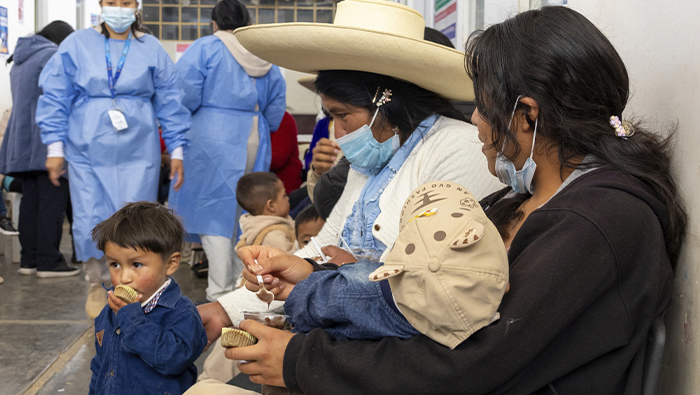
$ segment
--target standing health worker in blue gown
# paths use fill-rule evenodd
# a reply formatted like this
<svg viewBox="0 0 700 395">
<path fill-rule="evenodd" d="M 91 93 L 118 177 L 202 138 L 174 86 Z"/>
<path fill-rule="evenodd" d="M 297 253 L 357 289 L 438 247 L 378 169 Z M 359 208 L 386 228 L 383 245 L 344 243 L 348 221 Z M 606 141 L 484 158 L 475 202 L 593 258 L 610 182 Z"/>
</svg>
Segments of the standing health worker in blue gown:
<svg viewBox="0 0 700 395">
<path fill-rule="evenodd" d="M 212 12 L 214 35 L 200 38 L 190 46 L 177 63 L 180 76 L 179 83 L 185 94 L 184 104 L 192 111 L 192 127 L 188 133 L 191 144 L 183 164 L 189 179 L 179 192 L 170 191 L 169 204 L 183 219 L 187 233 L 199 235 L 209 263 L 207 298 L 212 301 L 233 289 L 235 281 L 242 270 L 242 265 L 233 251 L 237 235 L 236 223 L 240 214 L 235 193 L 237 182 L 243 174 L 253 171 L 269 171 L 271 157 L 270 132 L 277 130 L 285 111 L 286 101 L 286 85 L 278 67 L 256 57 L 242 47 L 232 33 L 235 28 L 250 25 L 250 17 L 245 7 L 236 0 L 224 0 L 217 3 Z"/>
<path fill-rule="evenodd" d="M 102 18 L 105 22 L 100 26 L 77 31 L 63 42 L 41 73 L 39 83 L 44 93 L 39 100 L 36 119 L 41 131 L 43 143 L 48 145 L 47 169 L 54 184 L 64 171 L 64 154 L 68 165 L 70 192 L 74 212 L 73 233 L 77 258 L 86 262 L 85 269 L 88 281 L 93 284 L 86 307 L 90 316 L 98 314 L 106 301 L 105 292 L 93 285 L 109 279 L 109 274 L 103 256 L 91 239 L 90 233 L 94 226 L 106 219 L 128 201 L 156 201 L 160 166 L 158 121 L 163 130 L 162 135 L 173 158 L 171 177 L 177 190 L 185 180 L 182 163 L 183 147 L 188 143 L 185 134 L 191 123 L 190 114 L 182 104 L 182 94 L 177 83 L 177 69 L 157 39 L 139 31 L 141 19 L 136 16 L 138 0 L 101 0 Z"/>
</svg>

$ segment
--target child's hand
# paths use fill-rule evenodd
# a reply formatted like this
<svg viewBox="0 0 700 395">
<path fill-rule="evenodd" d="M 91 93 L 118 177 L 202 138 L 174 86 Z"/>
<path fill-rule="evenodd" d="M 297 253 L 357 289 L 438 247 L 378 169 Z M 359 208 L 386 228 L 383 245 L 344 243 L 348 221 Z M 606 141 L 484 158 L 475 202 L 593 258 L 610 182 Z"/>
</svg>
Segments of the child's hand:
<svg viewBox="0 0 700 395">
<path fill-rule="evenodd" d="M 111 289 L 108 293 L 108 305 L 116 315 L 120 311 L 118 310 L 127 305 L 127 303 L 121 300 L 121 299 L 114 295 L 114 293 Z M 134 303 L 140 303 L 142 299 L 143 295 L 139 293 L 135 299 Z"/>
<path fill-rule="evenodd" d="M 348 263 L 353 263 L 357 261 L 357 260 L 352 254 L 345 250 L 338 247 L 329 245 L 322 248 L 322 252 L 329 257 L 328 262 L 333 263 L 339 266 Z"/>
</svg>

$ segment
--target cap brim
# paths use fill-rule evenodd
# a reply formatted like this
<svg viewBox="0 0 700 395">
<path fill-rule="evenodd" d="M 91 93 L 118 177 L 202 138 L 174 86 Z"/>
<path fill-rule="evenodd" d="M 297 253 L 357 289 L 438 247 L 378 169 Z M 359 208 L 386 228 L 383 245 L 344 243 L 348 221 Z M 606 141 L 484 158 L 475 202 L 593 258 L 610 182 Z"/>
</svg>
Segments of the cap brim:
<svg viewBox="0 0 700 395">
<path fill-rule="evenodd" d="M 369 72 L 386 75 L 407 81 L 452 100 L 470 101 L 474 99 L 473 87 L 464 67 L 464 53 L 435 43 L 366 29 L 325 24 L 307 23 L 285 23 L 256 25 L 237 29 L 234 33 L 239 42 L 253 54 L 269 62 L 284 68 L 307 73 L 316 73 L 322 70 L 352 70 Z"/>
<path fill-rule="evenodd" d="M 308 76 L 303 76 L 298 78 L 297 81 L 300 85 L 310 90 L 315 93 L 316 93 L 314 84 L 317 76 L 315 75 L 310 75 Z"/>
</svg>

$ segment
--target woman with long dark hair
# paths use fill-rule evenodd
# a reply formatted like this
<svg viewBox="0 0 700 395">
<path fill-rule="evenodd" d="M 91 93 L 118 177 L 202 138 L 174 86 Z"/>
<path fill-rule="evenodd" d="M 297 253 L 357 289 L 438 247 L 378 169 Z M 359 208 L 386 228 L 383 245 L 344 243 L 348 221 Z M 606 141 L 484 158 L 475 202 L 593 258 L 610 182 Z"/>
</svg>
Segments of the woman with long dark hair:
<svg viewBox="0 0 700 395">
<path fill-rule="evenodd" d="M 85 262 L 85 269 L 91 289 L 86 306 L 90 317 L 98 315 L 106 301 L 106 295 L 98 283 L 109 281 L 107 266 L 102 254 L 91 240 L 90 232 L 94 226 L 118 210 L 124 203 L 143 200 L 156 201 L 160 167 L 159 124 L 163 131 L 162 136 L 172 157 L 171 176 L 177 190 L 184 182 L 183 147 L 187 142 L 185 134 L 190 125 L 190 114 L 182 104 L 182 94 L 177 83 L 177 71 L 169 56 L 155 37 L 141 32 L 136 0 L 101 0 L 103 22 L 99 27 L 80 30 L 64 41 L 42 71 L 39 82 L 44 93 L 39 100 L 36 119 L 41 130 L 43 143 L 49 145 L 46 164 L 51 182 L 56 185 L 67 161 L 74 220 L 73 233 L 77 258 Z"/>
<path fill-rule="evenodd" d="M 246 173 L 270 170 L 271 156 L 270 132 L 277 130 L 284 114 L 286 102 L 286 85 L 278 67 L 255 56 L 239 44 L 232 31 L 250 24 L 250 16 L 245 6 L 236 0 L 224 0 L 217 3 L 212 10 L 213 35 L 200 38 L 191 45 L 176 64 L 180 73 L 179 84 L 185 94 L 184 104 L 192 113 L 192 127 L 188 134 L 191 144 L 183 165 L 188 175 L 188 183 L 179 191 L 174 190 L 169 193 L 169 204 L 182 219 L 190 237 L 199 237 L 208 260 L 208 286 L 206 292 L 207 300 L 214 301 L 233 289 L 243 267 L 232 249 L 238 241 L 238 220 L 241 214 L 236 198 L 237 180 Z"/>
<path fill-rule="evenodd" d="M 323 329 L 295 335 L 244 320 L 239 327 L 260 339 L 254 347 L 229 349 L 225 356 L 247 362 L 238 366 L 254 382 L 285 386 L 309 394 L 332 393 L 609 394 L 641 394 L 648 333 L 653 320 L 662 317 L 671 296 L 673 269 L 685 231 L 686 214 L 670 170 L 670 138 L 663 137 L 625 118 L 630 83 L 622 59 L 606 37 L 588 19 L 567 7 L 546 7 L 523 13 L 472 36 L 467 44 L 466 65 L 474 84 L 477 110 L 471 118 L 477 126 L 490 172 L 509 186 L 480 202 L 500 231 L 509 253 L 511 287 L 499 307 L 500 319 L 477 332 L 452 351 L 421 335 L 409 339 L 385 338 L 379 341 L 334 341 Z M 242 260 L 259 274 L 272 274 L 266 281 L 281 298 L 316 267 L 263 246 L 248 250 Z M 244 271 L 249 282 L 256 276 Z M 254 291 L 257 285 L 245 284 Z"/>
</svg>

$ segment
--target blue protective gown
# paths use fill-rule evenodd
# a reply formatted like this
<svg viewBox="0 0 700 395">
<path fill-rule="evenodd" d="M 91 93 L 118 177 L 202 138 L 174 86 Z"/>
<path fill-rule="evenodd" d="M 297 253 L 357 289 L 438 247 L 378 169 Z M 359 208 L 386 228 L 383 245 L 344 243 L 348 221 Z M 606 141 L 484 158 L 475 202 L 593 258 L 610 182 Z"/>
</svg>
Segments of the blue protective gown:
<svg viewBox="0 0 700 395">
<path fill-rule="evenodd" d="M 237 201 L 235 192 L 238 180 L 244 174 L 247 156 L 247 143 L 253 124 L 253 117 L 258 116 L 258 132 L 260 141 L 253 171 L 269 171 L 271 156 L 270 132 L 277 130 L 285 111 L 286 101 L 286 84 L 277 66 L 272 66 L 265 76 L 256 78 L 249 76 L 217 36 L 208 36 L 199 39 L 190 46 L 177 63 L 180 77 L 179 82 L 185 94 L 184 104 L 192 111 L 192 126 L 188 133 L 191 145 L 184 159 L 184 166 L 187 181 L 177 193 L 171 188 L 169 195 L 169 207 L 174 209 L 183 220 L 186 231 L 192 235 L 203 234 L 233 238 L 235 229 Z M 260 111 L 255 111 L 257 103 Z"/>
<path fill-rule="evenodd" d="M 101 258 L 102 254 L 91 240 L 90 233 L 94 226 L 106 219 L 126 203 L 141 200 L 156 201 L 160 167 L 160 152 L 157 120 L 163 129 L 162 135 L 170 152 L 176 148 L 188 144 L 185 135 L 191 124 L 190 114 L 182 104 L 182 94 L 177 84 L 177 70 L 165 50 L 154 36 L 146 35 L 137 40 L 133 37 L 122 73 L 116 84 L 116 106 L 122 110 L 128 124 L 128 129 L 117 132 L 112 125 L 107 112 L 113 108 L 106 68 L 104 36 L 91 27 L 76 32 L 63 41 L 57 52 L 45 66 L 38 81 L 44 93 L 39 100 L 36 116 L 44 144 L 63 141 L 69 173 L 70 189 L 74 217 L 73 234 L 77 258 L 84 261 L 91 257 Z M 112 65 L 115 70 L 126 40 L 109 39 Z"/>
</svg>

